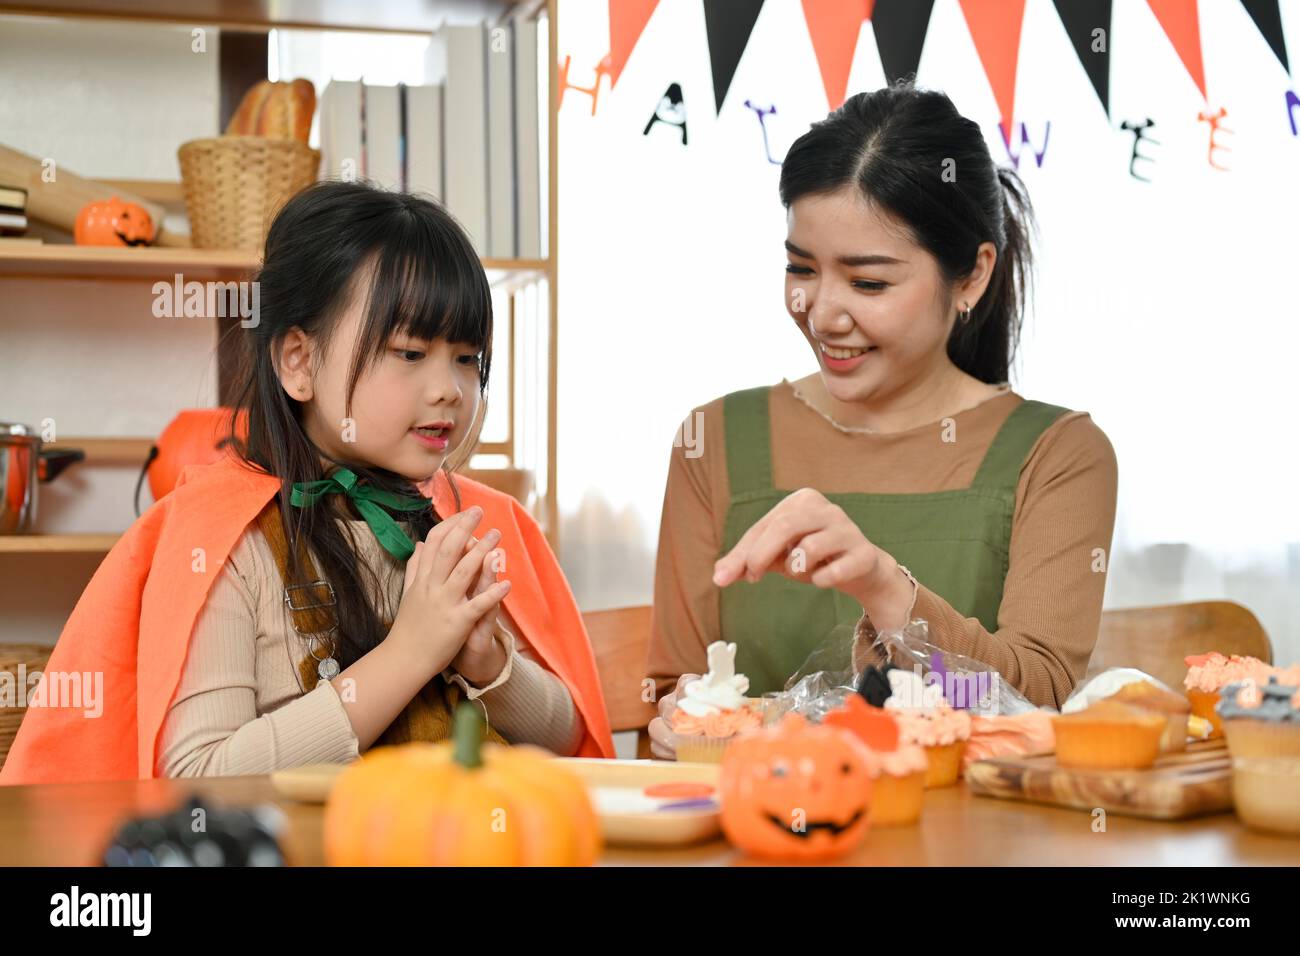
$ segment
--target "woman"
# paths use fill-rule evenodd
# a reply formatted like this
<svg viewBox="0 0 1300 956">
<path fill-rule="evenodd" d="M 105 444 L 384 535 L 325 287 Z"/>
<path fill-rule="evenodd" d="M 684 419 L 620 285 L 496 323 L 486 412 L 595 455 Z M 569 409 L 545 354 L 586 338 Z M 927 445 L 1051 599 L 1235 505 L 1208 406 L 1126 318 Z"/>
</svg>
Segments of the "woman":
<svg viewBox="0 0 1300 956">
<path fill-rule="evenodd" d="M 1116 461 L 1108 439 L 1086 414 L 1024 399 L 1007 386 L 1031 269 L 1029 200 L 1015 172 L 995 167 L 978 125 L 960 115 L 946 95 L 902 85 L 856 95 L 794 142 L 783 164 L 779 189 L 787 214 L 786 307 L 818 360 L 819 371 L 803 379 L 726 395 L 694 411 L 703 453 L 678 446 L 672 455 L 661 524 L 649 669 L 661 694 L 704 666 L 706 646 L 719 638 L 738 644 L 736 668 L 750 678 L 750 697 L 781 688 L 819 648 L 862 651 L 878 630 L 899 628 L 914 617 L 928 621 L 932 642 L 992 665 L 1035 704 L 1059 706 L 1085 671 L 1098 630 L 1115 509 Z M 656 753 L 671 757 L 671 735 L 660 718 L 651 727 Z"/>
</svg>

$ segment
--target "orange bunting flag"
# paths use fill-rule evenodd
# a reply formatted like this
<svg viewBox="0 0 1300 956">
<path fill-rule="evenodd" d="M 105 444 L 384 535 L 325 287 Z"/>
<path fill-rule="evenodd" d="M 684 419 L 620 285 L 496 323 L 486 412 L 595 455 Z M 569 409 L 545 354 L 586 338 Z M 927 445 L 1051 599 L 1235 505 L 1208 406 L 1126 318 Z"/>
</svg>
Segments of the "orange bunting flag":
<svg viewBox="0 0 1300 956">
<path fill-rule="evenodd" d="M 648 22 L 658 4 L 658 0 L 609 0 L 610 66 L 611 90 L 616 85 L 620 75 Z"/>
<path fill-rule="evenodd" d="M 1148 0 L 1149 5 L 1192 79 L 1200 92 L 1203 100 L 1207 99 L 1207 93 L 1199 31 L 1198 0 Z"/>
<path fill-rule="evenodd" d="M 830 109 L 838 109 L 845 101 L 849 74 L 856 50 L 862 23 L 870 19 L 875 0 L 855 0 L 849 3 L 842 0 L 801 0 Z"/>
<path fill-rule="evenodd" d="M 992 89 L 1001 116 L 1000 124 L 1005 142 L 1010 142 L 1014 116 L 1014 103 L 1019 47 L 1026 0 L 959 0 L 965 18 L 977 52 Z"/>
</svg>

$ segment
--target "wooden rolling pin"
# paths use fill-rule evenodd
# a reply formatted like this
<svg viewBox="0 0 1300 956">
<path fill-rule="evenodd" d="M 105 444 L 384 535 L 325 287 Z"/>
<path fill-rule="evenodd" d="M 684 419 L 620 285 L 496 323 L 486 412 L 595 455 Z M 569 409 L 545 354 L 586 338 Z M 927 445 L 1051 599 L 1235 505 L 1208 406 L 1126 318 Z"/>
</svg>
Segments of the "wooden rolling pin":
<svg viewBox="0 0 1300 956">
<path fill-rule="evenodd" d="M 159 204 L 149 201 L 133 193 L 81 177 L 61 165 L 55 168 L 55 182 L 46 182 L 42 177 L 42 160 L 0 144 L 0 184 L 27 189 L 27 216 L 73 232 L 77 215 L 87 203 L 118 197 L 125 202 L 134 203 L 145 209 L 152 218 L 157 231 L 153 246 L 190 246 L 188 234 L 168 234 L 163 227 L 165 211 Z"/>
</svg>

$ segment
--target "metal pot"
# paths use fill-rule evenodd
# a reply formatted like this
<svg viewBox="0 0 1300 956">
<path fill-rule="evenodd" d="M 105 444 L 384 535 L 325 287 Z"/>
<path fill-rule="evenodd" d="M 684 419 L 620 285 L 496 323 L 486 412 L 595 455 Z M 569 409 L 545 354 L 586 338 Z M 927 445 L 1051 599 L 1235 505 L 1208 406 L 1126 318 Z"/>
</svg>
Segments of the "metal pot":
<svg viewBox="0 0 1300 956">
<path fill-rule="evenodd" d="M 21 424 L 0 422 L 0 534 L 19 534 L 29 531 L 34 524 L 36 516 L 38 482 L 49 482 L 70 465 L 85 458 L 84 450 L 77 449 L 42 449 L 42 441 L 30 427 Z"/>
</svg>

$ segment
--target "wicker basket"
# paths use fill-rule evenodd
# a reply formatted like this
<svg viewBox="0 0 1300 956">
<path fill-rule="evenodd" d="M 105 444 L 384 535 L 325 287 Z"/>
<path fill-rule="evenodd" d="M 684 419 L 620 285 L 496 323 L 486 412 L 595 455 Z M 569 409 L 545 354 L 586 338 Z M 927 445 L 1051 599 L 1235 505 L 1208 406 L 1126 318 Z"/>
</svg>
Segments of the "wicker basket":
<svg viewBox="0 0 1300 956">
<path fill-rule="evenodd" d="M 185 201 L 190 222 L 192 245 L 197 248 L 260 251 L 272 218 L 284 202 L 317 179 L 321 153 L 298 141 L 248 136 L 223 136 L 189 141 L 178 149 Z"/>
<path fill-rule="evenodd" d="M 0 644 L 0 670 L 13 674 L 12 685 L 18 702 L 25 704 L 28 687 L 18 682 L 19 664 L 25 664 L 25 673 L 30 675 L 38 671 L 44 671 L 53 648 L 46 645 L 16 644 Z M 2 767 L 26 711 L 24 706 L 14 707 L 0 707 L 0 767 Z"/>
</svg>

